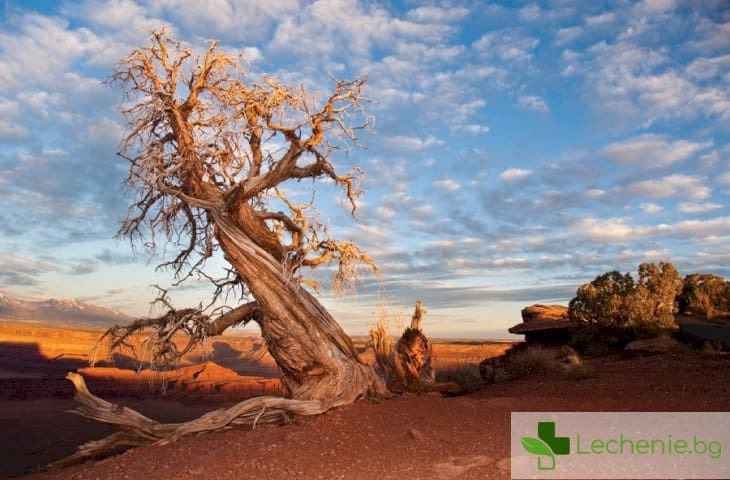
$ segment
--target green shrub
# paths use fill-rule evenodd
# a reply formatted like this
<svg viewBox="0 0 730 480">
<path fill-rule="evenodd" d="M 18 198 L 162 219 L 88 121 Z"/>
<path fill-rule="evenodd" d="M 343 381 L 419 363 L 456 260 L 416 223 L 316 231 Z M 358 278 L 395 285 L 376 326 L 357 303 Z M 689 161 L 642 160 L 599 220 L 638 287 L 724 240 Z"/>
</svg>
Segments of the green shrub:
<svg viewBox="0 0 730 480">
<path fill-rule="evenodd" d="M 730 311 L 730 282 L 721 277 L 711 274 L 702 274 L 696 273 L 687 276 L 684 281 L 684 285 L 681 294 L 678 298 L 679 306 L 682 311 L 688 313 L 709 319 L 719 316 L 727 315 Z"/>
<path fill-rule="evenodd" d="M 676 328 L 674 319 L 675 301 L 682 290 L 684 283 L 674 266 L 668 262 L 662 262 L 658 265 L 651 263 L 643 263 L 639 266 L 637 280 L 628 273 L 622 274 L 617 271 L 608 272 L 597 277 L 591 282 L 581 286 L 569 305 L 569 317 L 576 326 L 586 325 L 590 326 L 626 329 L 636 337 L 651 337 L 669 329 Z M 602 336 L 607 333 L 601 329 Z"/>
</svg>

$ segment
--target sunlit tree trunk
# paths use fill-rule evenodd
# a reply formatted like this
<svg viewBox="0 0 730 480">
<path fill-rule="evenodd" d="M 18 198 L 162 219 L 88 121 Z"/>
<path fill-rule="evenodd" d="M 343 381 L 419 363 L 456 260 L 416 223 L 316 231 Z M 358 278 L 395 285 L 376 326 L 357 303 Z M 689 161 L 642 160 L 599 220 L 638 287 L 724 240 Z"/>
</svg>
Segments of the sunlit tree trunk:
<svg viewBox="0 0 730 480">
<path fill-rule="evenodd" d="M 246 246 L 255 252 L 255 245 L 246 245 L 241 233 L 235 241 L 223 233 L 220 237 L 220 242 L 230 262 L 244 278 L 252 294 L 263 313 L 259 321 L 262 335 L 266 341 L 270 352 L 280 369 L 282 382 L 287 396 L 302 400 L 319 399 L 333 406 L 350 403 L 369 393 L 385 394 L 384 383 L 376 376 L 372 367 L 363 363 L 356 352 L 349 337 L 321 304 L 297 282 L 285 279 L 283 270 L 275 268 L 276 262 L 262 262 L 262 254 L 254 255 L 248 253 Z"/>
</svg>

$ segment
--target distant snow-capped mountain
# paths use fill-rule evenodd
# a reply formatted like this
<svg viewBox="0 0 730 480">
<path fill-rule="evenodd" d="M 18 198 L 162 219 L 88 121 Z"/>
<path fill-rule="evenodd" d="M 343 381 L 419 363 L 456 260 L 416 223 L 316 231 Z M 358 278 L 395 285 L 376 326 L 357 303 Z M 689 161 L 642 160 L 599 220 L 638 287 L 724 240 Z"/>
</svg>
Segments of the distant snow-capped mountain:
<svg viewBox="0 0 730 480">
<path fill-rule="evenodd" d="M 82 327 L 93 327 L 106 328 L 116 324 L 124 324 L 130 322 L 131 318 L 117 311 L 104 307 L 94 305 L 74 299 L 52 299 L 37 301 L 20 299 L 0 292 L 0 319 L 32 323 L 43 323 L 51 325 Z"/>
</svg>

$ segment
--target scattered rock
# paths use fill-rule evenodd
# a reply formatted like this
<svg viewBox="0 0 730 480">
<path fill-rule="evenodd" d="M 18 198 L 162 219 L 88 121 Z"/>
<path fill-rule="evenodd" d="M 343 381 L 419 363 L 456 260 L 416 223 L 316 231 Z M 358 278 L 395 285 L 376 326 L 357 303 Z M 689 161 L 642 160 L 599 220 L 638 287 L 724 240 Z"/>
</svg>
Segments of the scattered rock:
<svg viewBox="0 0 730 480">
<path fill-rule="evenodd" d="M 419 442 L 425 442 L 427 439 L 426 435 L 417 429 L 411 428 L 408 432 L 412 439 Z"/>
<path fill-rule="evenodd" d="M 668 336 L 659 336 L 650 339 L 638 340 L 631 342 L 625 346 L 625 350 L 636 353 L 664 353 L 672 351 L 680 347 L 680 343 Z"/>
</svg>

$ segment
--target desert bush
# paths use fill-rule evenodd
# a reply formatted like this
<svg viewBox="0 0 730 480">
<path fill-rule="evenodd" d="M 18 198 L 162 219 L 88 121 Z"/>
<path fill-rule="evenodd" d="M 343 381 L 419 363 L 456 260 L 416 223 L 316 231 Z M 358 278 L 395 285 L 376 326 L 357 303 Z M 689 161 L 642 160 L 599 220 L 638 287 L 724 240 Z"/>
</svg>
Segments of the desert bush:
<svg viewBox="0 0 730 480">
<path fill-rule="evenodd" d="M 558 365 L 555 359 L 555 353 L 551 350 L 533 346 L 526 349 L 510 357 L 505 366 L 505 370 L 509 374 L 511 378 L 520 379 L 538 375 L 544 375 L 552 373 L 559 369 Z"/>
<path fill-rule="evenodd" d="M 696 273 L 686 276 L 684 282 L 683 287 L 678 299 L 679 306 L 681 311 L 709 319 L 719 316 L 730 315 L 730 282 L 719 276 L 711 274 L 702 274 Z"/>
<path fill-rule="evenodd" d="M 452 364 L 447 367 L 438 368 L 435 372 L 435 377 L 437 382 L 450 382 L 458 384 L 463 390 L 469 392 L 478 390 L 483 383 L 480 375 L 478 363 L 468 362 L 464 362 L 459 364 Z"/>
<path fill-rule="evenodd" d="M 682 291 L 683 283 L 679 274 L 670 262 L 662 262 L 658 265 L 651 263 L 643 263 L 639 266 L 637 282 L 629 273 L 622 274 L 617 271 L 607 272 L 597 277 L 591 282 L 581 286 L 569 305 L 569 317 L 577 326 L 582 325 L 626 329 L 638 337 L 647 337 L 654 336 L 668 329 L 675 328 L 674 315 L 676 298 Z M 601 327 L 588 333 L 600 336 L 608 336 L 610 332 Z"/>
<path fill-rule="evenodd" d="M 623 274 L 617 271 L 611 271 L 598 276 L 592 281 L 579 287 L 575 297 L 569 302 L 569 318 L 577 324 L 623 326 L 627 325 L 629 320 L 626 306 L 628 297 L 635 288 L 635 282 L 629 273 Z"/>
<path fill-rule="evenodd" d="M 596 377 L 596 372 L 592 366 L 585 363 L 569 365 L 563 372 L 563 378 L 570 380 L 580 380 L 592 378 Z"/>
<path fill-rule="evenodd" d="M 684 283 L 679 273 L 670 262 L 662 262 L 658 265 L 651 263 L 641 263 L 638 272 L 639 279 L 636 288 L 629 298 L 630 320 L 630 327 L 641 337 L 655 336 L 665 331 L 675 329 L 676 325 L 674 319 L 676 300 L 682 291 Z"/>
</svg>

